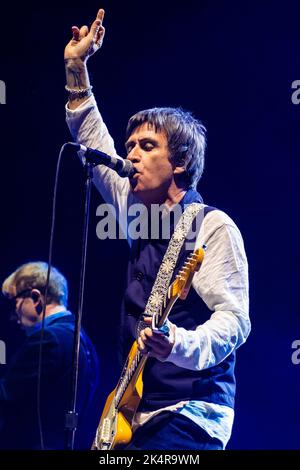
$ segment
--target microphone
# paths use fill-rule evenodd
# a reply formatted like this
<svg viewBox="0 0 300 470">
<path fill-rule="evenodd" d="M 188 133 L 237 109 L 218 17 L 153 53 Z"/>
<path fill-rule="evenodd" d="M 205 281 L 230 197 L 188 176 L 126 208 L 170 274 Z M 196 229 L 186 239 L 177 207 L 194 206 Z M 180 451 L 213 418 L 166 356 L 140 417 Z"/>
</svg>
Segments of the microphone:
<svg viewBox="0 0 300 470">
<path fill-rule="evenodd" d="M 68 142 L 67 145 L 73 147 L 77 151 L 83 152 L 83 158 L 87 161 L 91 163 L 95 166 L 101 164 L 106 166 L 112 169 L 118 173 L 122 177 L 131 177 L 135 172 L 135 168 L 130 160 L 124 159 L 118 156 L 111 156 L 101 151 L 84 146 L 84 145 L 72 142 Z"/>
</svg>

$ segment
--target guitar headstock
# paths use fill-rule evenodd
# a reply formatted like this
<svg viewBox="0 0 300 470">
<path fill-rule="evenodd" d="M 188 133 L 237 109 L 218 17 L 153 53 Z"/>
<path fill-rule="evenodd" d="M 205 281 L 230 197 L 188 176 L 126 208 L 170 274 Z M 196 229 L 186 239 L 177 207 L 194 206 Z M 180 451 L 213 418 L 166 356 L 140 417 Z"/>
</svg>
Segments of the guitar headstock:
<svg viewBox="0 0 300 470">
<path fill-rule="evenodd" d="M 192 280 L 194 273 L 199 270 L 204 257 L 206 247 L 204 244 L 202 247 L 197 249 L 188 257 L 180 271 L 178 273 L 175 279 L 169 288 L 168 293 L 169 299 L 175 297 L 180 297 L 181 299 L 185 299 L 188 293 Z"/>
</svg>

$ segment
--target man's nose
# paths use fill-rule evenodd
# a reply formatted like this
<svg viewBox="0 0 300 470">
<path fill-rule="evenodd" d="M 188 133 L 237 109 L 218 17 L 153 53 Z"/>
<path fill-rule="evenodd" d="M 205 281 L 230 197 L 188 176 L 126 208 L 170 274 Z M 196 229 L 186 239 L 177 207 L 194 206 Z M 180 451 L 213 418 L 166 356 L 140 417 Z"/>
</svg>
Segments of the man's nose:
<svg viewBox="0 0 300 470">
<path fill-rule="evenodd" d="M 139 162 L 141 160 L 140 151 L 138 147 L 136 146 L 128 153 L 127 158 L 129 160 L 133 163 Z"/>
</svg>

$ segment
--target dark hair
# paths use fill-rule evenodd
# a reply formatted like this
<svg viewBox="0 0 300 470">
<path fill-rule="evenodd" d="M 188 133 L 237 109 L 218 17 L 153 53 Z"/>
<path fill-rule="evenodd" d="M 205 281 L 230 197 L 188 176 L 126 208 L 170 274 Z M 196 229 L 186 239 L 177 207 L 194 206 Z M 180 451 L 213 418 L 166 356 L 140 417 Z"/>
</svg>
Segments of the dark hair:
<svg viewBox="0 0 300 470">
<path fill-rule="evenodd" d="M 206 145 L 206 130 L 204 126 L 200 121 L 193 117 L 191 113 L 180 108 L 163 107 L 159 108 L 152 108 L 138 112 L 129 119 L 126 131 L 126 141 L 135 129 L 145 123 L 154 128 L 156 132 L 164 131 L 167 137 L 169 150 L 171 155 L 171 161 L 177 166 L 185 166 L 186 170 L 184 174 L 185 183 L 187 188 L 195 188 L 203 172 L 204 166 L 204 157 Z"/>
<path fill-rule="evenodd" d="M 43 295 L 45 292 L 45 288 L 47 277 L 48 264 L 44 262 L 30 262 L 22 265 L 5 280 L 2 286 L 2 290 L 3 294 L 9 297 L 14 297 L 19 293 L 29 289 L 38 289 Z M 49 286 L 47 298 L 47 303 L 58 303 L 56 304 L 67 306 L 68 298 L 68 286 L 65 278 L 56 268 L 52 267 L 50 274 Z"/>
</svg>

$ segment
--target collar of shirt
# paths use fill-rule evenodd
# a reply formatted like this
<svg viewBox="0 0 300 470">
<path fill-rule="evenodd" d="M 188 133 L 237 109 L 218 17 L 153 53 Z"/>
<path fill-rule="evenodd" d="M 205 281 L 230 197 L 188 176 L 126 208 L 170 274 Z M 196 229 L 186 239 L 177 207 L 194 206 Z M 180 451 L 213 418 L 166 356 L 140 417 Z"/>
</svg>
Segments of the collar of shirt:
<svg viewBox="0 0 300 470">
<path fill-rule="evenodd" d="M 53 322 L 59 318 L 72 315 L 72 313 L 66 310 L 63 311 L 59 312 L 58 312 L 49 316 L 45 318 L 44 323 L 44 327 L 46 327 L 53 323 Z M 41 321 L 26 330 L 26 336 L 29 336 L 35 333 L 42 328 L 42 321 Z"/>
</svg>

